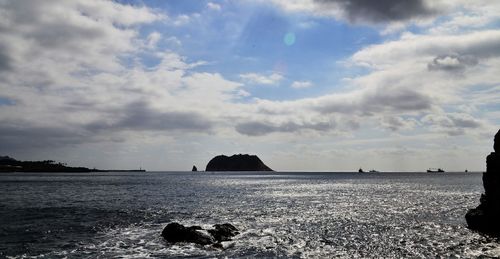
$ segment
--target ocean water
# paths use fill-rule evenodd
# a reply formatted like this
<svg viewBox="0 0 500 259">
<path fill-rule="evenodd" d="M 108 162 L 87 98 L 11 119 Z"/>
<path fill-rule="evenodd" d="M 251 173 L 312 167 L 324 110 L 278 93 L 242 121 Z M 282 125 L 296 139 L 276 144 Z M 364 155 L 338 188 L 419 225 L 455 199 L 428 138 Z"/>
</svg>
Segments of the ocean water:
<svg viewBox="0 0 500 259">
<path fill-rule="evenodd" d="M 482 186 L 480 173 L 451 173 L 437 174 L 415 173 L 379 173 L 369 174 L 347 173 L 314 173 L 234 172 L 217 173 L 195 172 L 149 172 L 145 173 L 96 173 L 88 174 L 54 173 L 32 174 L 22 173 L 0 174 L 0 258 L 107 258 L 116 257 L 133 258 L 156 257 L 335 257 L 356 258 L 405 257 L 418 258 L 441 257 L 447 258 L 500 257 L 500 241 L 468 230 L 464 218 L 467 210 L 478 205 Z M 231 241 L 223 242 L 224 250 L 190 244 L 169 244 L 160 237 L 163 227 L 173 221 L 188 225 L 210 226 L 217 223 L 232 223 L 242 232 Z"/>
</svg>

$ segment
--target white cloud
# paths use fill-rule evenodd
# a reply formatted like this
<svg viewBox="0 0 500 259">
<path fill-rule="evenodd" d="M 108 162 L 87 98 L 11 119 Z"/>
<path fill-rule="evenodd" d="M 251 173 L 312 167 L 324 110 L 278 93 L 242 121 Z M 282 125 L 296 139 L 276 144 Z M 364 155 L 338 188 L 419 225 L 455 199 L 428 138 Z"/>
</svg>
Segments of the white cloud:
<svg viewBox="0 0 500 259">
<path fill-rule="evenodd" d="M 282 74 L 274 73 L 267 75 L 260 74 L 254 73 L 247 73 L 245 74 L 240 74 L 240 78 L 249 83 L 265 85 L 275 85 L 279 83 L 283 78 Z"/>
<path fill-rule="evenodd" d="M 207 5 L 208 8 L 212 10 L 220 11 L 221 10 L 221 6 L 219 4 L 211 2 L 208 2 Z"/>
<path fill-rule="evenodd" d="M 182 44 L 181 40 L 180 40 L 176 37 L 174 36 L 172 36 L 165 39 L 165 42 L 167 42 L 174 46 L 178 47 L 182 46 Z"/>
<path fill-rule="evenodd" d="M 202 17 L 203 16 L 199 13 L 191 13 L 189 14 L 182 14 L 175 16 L 177 17 L 170 18 L 169 22 L 170 22 L 171 25 L 178 27 L 186 26 L 194 24 L 199 21 Z"/>
<path fill-rule="evenodd" d="M 307 88 L 311 87 L 313 84 L 309 81 L 294 81 L 291 85 L 291 87 L 296 89 Z"/>
<path fill-rule="evenodd" d="M 147 46 L 150 48 L 155 48 L 157 44 L 160 40 L 161 38 L 161 34 L 157 32 L 153 32 L 149 34 L 147 38 Z"/>
</svg>

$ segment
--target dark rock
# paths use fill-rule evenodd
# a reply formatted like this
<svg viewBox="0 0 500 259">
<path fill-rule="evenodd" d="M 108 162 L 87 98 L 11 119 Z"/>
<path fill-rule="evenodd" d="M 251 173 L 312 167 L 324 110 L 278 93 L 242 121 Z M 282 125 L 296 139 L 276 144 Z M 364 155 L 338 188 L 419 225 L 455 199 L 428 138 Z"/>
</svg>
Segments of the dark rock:
<svg viewBox="0 0 500 259">
<path fill-rule="evenodd" d="M 213 225 L 213 229 L 206 230 L 210 235 L 205 234 L 202 227 L 198 226 L 187 227 L 175 222 L 173 223 L 169 223 L 163 230 L 161 235 L 169 242 L 174 243 L 181 242 L 185 242 L 198 244 L 203 245 L 211 245 L 216 248 L 223 248 L 222 244 L 219 243 L 225 241 L 230 241 L 232 237 L 233 237 L 239 233 L 236 227 L 228 223 L 221 224 L 217 224 Z"/>
<path fill-rule="evenodd" d="M 194 171 L 198 171 L 196 166 L 194 165 L 193 165 L 192 169 L 193 173 Z"/>
<path fill-rule="evenodd" d="M 487 156 L 486 162 L 487 164 L 487 169 L 482 178 L 485 192 L 480 199 L 480 205 L 476 208 L 468 211 L 465 217 L 469 228 L 475 230 L 485 233 L 497 236 L 500 236 L 500 154 L 498 154 L 500 147 L 500 129 L 495 136 L 494 150 L 496 151 Z"/>
<path fill-rule="evenodd" d="M 254 155 L 242 154 L 234 155 L 229 157 L 224 155 L 217 156 L 210 160 L 206 167 L 206 171 L 274 171 L 263 163 L 258 157 Z"/>
<path fill-rule="evenodd" d="M 213 226 L 215 228 L 207 231 L 215 238 L 215 240 L 218 242 L 226 241 L 230 241 L 232 237 L 233 237 L 239 233 L 236 227 L 228 223 L 224 223 L 226 224 L 217 224 Z"/>
<path fill-rule="evenodd" d="M 495 136 L 494 139 L 494 151 L 496 152 L 500 152 L 500 129 Z"/>
<path fill-rule="evenodd" d="M 198 226 L 190 227 L 186 227 L 178 223 L 169 223 L 163 230 L 161 235 L 169 242 L 173 243 L 182 242 L 196 243 L 197 244 L 204 245 L 213 244 L 214 240 L 211 236 L 207 235 L 200 231 L 202 228 Z"/>
</svg>

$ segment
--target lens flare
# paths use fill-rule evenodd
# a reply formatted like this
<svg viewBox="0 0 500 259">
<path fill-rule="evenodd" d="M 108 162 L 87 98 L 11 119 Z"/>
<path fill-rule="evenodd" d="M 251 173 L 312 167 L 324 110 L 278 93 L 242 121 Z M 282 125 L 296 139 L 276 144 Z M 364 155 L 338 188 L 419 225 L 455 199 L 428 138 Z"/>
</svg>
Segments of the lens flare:
<svg viewBox="0 0 500 259">
<path fill-rule="evenodd" d="M 291 32 L 287 32 L 289 33 L 286 33 L 283 39 L 283 40 L 285 44 L 285 45 L 290 46 L 294 44 L 296 39 L 295 34 Z"/>
</svg>

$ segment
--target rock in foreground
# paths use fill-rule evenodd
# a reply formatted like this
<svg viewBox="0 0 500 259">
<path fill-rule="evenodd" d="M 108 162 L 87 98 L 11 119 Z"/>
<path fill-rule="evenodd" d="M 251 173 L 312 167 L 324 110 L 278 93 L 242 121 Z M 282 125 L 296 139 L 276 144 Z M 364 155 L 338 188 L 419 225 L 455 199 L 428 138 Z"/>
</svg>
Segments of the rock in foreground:
<svg viewBox="0 0 500 259">
<path fill-rule="evenodd" d="M 229 157 L 224 155 L 217 156 L 210 160 L 206 167 L 206 171 L 274 171 L 263 163 L 258 157 L 254 155 L 242 154 L 234 155 Z"/>
<path fill-rule="evenodd" d="M 468 211 L 465 217 L 469 228 L 475 230 L 485 233 L 497 236 L 500 236 L 500 129 L 495 136 L 494 143 L 494 152 L 487 156 L 487 169 L 482 178 L 485 191 L 485 193 L 481 195 L 480 204 L 477 208 Z"/>
<path fill-rule="evenodd" d="M 223 247 L 219 242 L 226 241 L 230 241 L 232 237 L 233 237 L 239 233 L 236 227 L 228 223 L 222 224 L 218 224 L 214 225 L 212 229 L 205 230 L 199 226 L 195 226 L 187 227 L 175 222 L 173 223 L 169 223 L 163 230 L 161 235 L 169 242 L 174 243 L 180 242 L 184 242 L 193 243 L 201 245 L 212 245 L 216 247 Z"/>
</svg>

